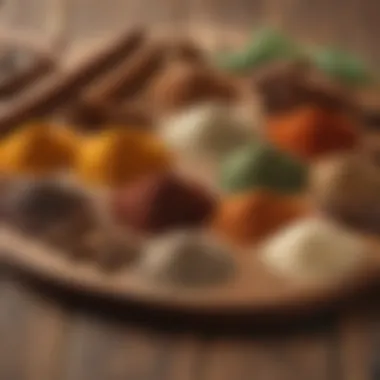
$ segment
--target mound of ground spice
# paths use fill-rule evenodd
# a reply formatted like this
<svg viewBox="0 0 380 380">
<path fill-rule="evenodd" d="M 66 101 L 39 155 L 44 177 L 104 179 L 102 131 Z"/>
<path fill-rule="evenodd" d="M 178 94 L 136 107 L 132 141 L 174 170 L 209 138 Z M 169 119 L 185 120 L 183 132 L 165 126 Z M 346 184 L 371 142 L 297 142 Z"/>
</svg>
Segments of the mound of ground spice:
<svg viewBox="0 0 380 380">
<path fill-rule="evenodd" d="M 65 128 L 41 123 L 39 124 L 28 125 L 12 134 L 2 141 L 0 145 L 0 165 L 2 173 L 9 175 L 33 175 L 43 176 L 56 173 L 58 171 L 72 167 L 78 145 L 78 137 L 69 130 Z"/>
<path fill-rule="evenodd" d="M 86 226 L 92 226 L 95 218 L 92 204 L 85 194 L 81 191 L 71 186 L 56 181 L 57 180 L 44 180 L 22 181 L 13 185 L 7 196 L 6 217 L 11 224 L 27 233 L 45 237 L 52 231 L 59 229 L 64 232 L 65 226 L 75 226 L 75 230 L 88 228 Z"/>
<path fill-rule="evenodd" d="M 248 141 L 254 137 L 250 124 L 241 114 L 238 109 L 235 109 L 226 104 L 215 102 L 208 102 L 189 107 L 169 116 L 166 120 L 164 120 L 160 129 L 163 140 L 175 151 L 181 156 L 191 159 L 215 159 L 219 160 L 229 153 L 245 145 Z"/>
<path fill-rule="evenodd" d="M 297 198 L 270 193 L 270 192 L 260 191 L 227 197 L 220 205 L 211 224 L 213 229 L 222 237 L 228 241 L 240 247 L 245 247 L 258 242 L 272 234 L 292 221 L 305 215 L 309 212 L 309 208 L 303 199 Z"/>
<path fill-rule="evenodd" d="M 155 282 L 159 284 L 194 288 L 219 285 L 224 283 L 232 278 L 236 271 L 236 265 L 228 249 L 214 238 L 198 231 L 180 231 L 174 233 L 166 234 L 149 242 L 142 254 L 142 258 L 138 266 L 140 272 L 147 280 Z"/>
<path fill-rule="evenodd" d="M 255 142 L 229 155 L 223 161 L 221 166 L 220 187 L 228 193 L 236 193 L 263 189 L 279 193 L 293 193 L 302 192 L 307 184 L 308 170 L 307 166 L 300 161 L 268 144 L 260 142 Z"/>
<path fill-rule="evenodd" d="M 336 219 L 356 229 L 372 233 L 378 233 L 380 229 L 380 179 L 378 166 L 368 158 L 359 153 L 355 154 L 348 154 L 326 159 L 318 163 L 313 169 L 311 177 L 311 187 L 313 199 L 316 206 L 322 210 L 331 217 Z"/>
<path fill-rule="evenodd" d="M 197 185 L 185 181 L 172 174 L 159 174 L 146 177 L 115 193 L 111 201 L 111 209 L 117 220 L 135 230 L 148 233 L 159 233 L 170 230 L 188 227 L 196 227 L 205 223 L 212 213 L 216 205 L 216 197 Z"/>
<path fill-rule="evenodd" d="M 131 128 L 131 129 L 121 127 L 109 129 L 90 137 L 85 138 L 79 153 L 76 165 L 76 173 L 79 179 L 86 183 L 98 186 L 111 187 L 123 186 L 127 183 L 149 174 L 166 171 L 170 165 L 170 156 L 160 141 L 156 139 L 154 135 L 150 133 Z"/>
<path fill-rule="evenodd" d="M 278 233 L 263 244 L 261 251 L 263 262 L 273 271 L 294 280 L 320 282 L 324 284 L 328 281 L 338 281 L 354 272 L 359 266 L 366 251 L 366 246 L 362 239 L 339 226 L 326 220 L 310 218 L 297 221 Z"/>
<path fill-rule="evenodd" d="M 359 134 L 353 121 L 348 117 L 343 114 L 312 107 L 304 107 L 282 115 L 274 116 L 269 118 L 267 127 L 265 132 L 268 140 L 281 149 L 303 159 L 309 160 L 313 160 L 325 155 L 351 150 L 357 146 L 359 138 Z"/>
</svg>

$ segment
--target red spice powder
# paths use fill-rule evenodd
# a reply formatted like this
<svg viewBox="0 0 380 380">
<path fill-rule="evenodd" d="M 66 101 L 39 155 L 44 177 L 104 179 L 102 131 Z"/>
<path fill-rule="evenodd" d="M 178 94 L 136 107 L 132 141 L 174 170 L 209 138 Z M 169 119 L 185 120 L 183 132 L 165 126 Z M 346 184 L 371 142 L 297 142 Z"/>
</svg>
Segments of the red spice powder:
<svg viewBox="0 0 380 380">
<path fill-rule="evenodd" d="M 352 149 L 357 145 L 359 136 L 354 123 L 346 115 L 334 111 L 330 111 L 314 107 L 304 107 L 294 111 L 274 117 L 269 119 L 266 131 L 267 139 L 280 148 L 301 158 L 309 160 L 315 159 L 327 154 L 345 151 Z"/>
<path fill-rule="evenodd" d="M 163 173 L 165 174 L 152 175 L 145 177 L 126 187 L 116 191 L 110 202 L 111 212 L 119 222 L 130 227 L 135 231 L 153 233 L 160 233 L 172 230 L 184 228 L 193 228 L 202 226 L 214 211 L 217 201 L 214 196 L 204 189 L 197 185 L 183 180 L 173 174 Z"/>
</svg>

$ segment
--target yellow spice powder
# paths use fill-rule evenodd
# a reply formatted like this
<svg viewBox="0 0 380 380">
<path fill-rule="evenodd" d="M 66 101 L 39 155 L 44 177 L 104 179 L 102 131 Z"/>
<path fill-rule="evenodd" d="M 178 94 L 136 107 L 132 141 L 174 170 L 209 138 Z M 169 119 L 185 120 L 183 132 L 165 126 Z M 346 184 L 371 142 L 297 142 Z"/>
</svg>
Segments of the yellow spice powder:
<svg viewBox="0 0 380 380">
<path fill-rule="evenodd" d="M 166 170 L 169 166 L 170 162 L 170 157 L 164 146 L 151 133 L 134 129 L 118 128 L 112 128 L 84 140 L 77 159 L 76 166 L 76 175 L 84 182 L 100 186 L 111 187 L 118 187 L 136 179 L 142 176 Z"/>
</svg>

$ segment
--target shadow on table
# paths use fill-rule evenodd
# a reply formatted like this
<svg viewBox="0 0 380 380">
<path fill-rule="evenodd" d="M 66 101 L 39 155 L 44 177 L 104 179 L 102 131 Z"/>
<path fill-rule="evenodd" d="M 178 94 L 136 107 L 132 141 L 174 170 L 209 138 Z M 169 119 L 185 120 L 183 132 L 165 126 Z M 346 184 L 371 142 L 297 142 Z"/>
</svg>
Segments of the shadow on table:
<svg viewBox="0 0 380 380">
<path fill-rule="evenodd" d="M 218 333 L 238 335 L 262 334 L 266 336 L 273 333 L 277 336 L 283 333 L 312 331 L 316 333 L 332 323 L 345 313 L 360 309 L 366 310 L 378 309 L 380 304 L 378 297 L 380 289 L 380 284 L 373 284 L 371 288 L 355 293 L 337 303 L 326 305 L 317 305 L 311 310 L 285 311 L 281 314 L 251 314 L 247 311 L 227 310 L 217 314 L 189 312 L 159 308 L 151 305 L 146 305 L 136 302 L 123 302 L 113 299 L 90 295 L 71 291 L 16 269 L 2 265 L 0 269 L 0 276 L 7 279 L 4 281 L 18 281 L 27 291 L 31 291 L 44 298 L 49 302 L 58 303 L 63 307 L 70 310 L 74 309 L 83 313 L 96 314 L 103 318 L 111 319 L 116 323 L 121 323 L 126 321 L 130 324 L 134 324 L 148 328 L 156 328 L 174 333 L 186 330 L 193 331 L 197 330 L 204 334 L 211 334 Z"/>
</svg>

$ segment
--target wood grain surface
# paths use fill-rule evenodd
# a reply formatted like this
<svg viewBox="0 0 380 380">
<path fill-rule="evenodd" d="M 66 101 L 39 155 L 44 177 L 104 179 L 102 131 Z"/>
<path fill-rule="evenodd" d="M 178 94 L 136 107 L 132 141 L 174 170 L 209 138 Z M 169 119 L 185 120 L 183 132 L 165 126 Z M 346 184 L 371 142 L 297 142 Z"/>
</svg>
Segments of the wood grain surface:
<svg viewBox="0 0 380 380">
<path fill-rule="evenodd" d="M 339 314 L 333 314 L 303 322 L 291 328 L 276 330 L 266 329 L 258 331 L 250 328 L 249 323 L 244 326 L 235 325 L 234 329 L 196 325 L 189 321 L 183 324 L 153 321 L 152 316 L 144 318 L 131 309 L 121 316 L 115 309 L 106 309 L 83 300 L 74 300 L 22 277 L 2 266 L 0 280 L 0 379 L 25 380 L 157 380 L 207 380 L 256 379 L 261 380 L 290 379 L 301 380 L 378 379 L 371 376 L 371 361 L 376 358 L 380 329 L 377 321 L 379 314 L 374 308 L 373 299 L 366 301 L 360 311 L 348 309 Z M 365 305 L 373 305 L 368 310 Z"/>
</svg>

